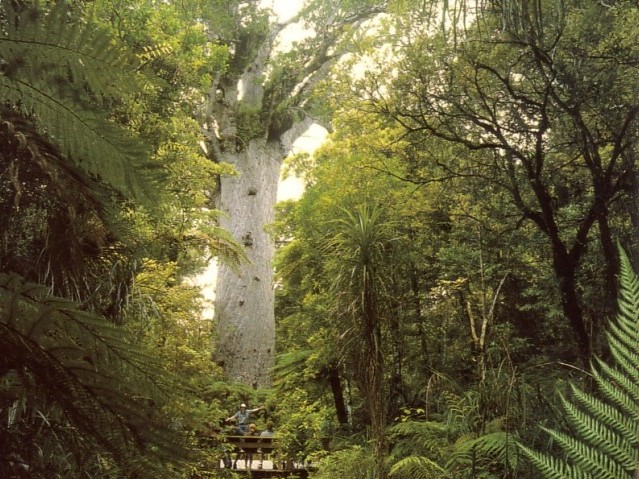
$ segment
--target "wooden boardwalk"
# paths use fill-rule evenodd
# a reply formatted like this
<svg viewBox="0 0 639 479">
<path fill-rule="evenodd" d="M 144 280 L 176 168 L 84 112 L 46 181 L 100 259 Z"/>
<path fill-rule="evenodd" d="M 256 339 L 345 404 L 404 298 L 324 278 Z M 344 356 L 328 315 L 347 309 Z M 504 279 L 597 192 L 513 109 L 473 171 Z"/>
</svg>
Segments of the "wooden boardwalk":
<svg viewBox="0 0 639 479">
<path fill-rule="evenodd" d="M 315 470 L 315 468 L 311 466 L 304 466 L 297 464 L 290 464 L 283 467 L 281 465 L 277 468 L 273 468 L 274 464 L 270 461 L 265 460 L 262 468 L 259 467 L 259 461 L 254 460 L 251 468 L 247 468 L 244 460 L 238 460 L 237 468 L 229 468 L 228 470 L 243 476 L 253 478 L 275 478 L 293 476 L 298 477 L 301 479 L 307 479 L 310 472 Z M 220 461 L 220 469 L 224 469 L 222 461 Z"/>
<path fill-rule="evenodd" d="M 307 479 L 311 471 L 315 470 L 315 467 L 308 464 L 304 464 L 291 460 L 278 460 L 272 455 L 277 453 L 279 445 L 276 437 L 224 436 L 209 438 L 206 442 L 209 447 L 217 447 L 226 444 L 233 448 L 225 453 L 227 457 L 226 461 L 221 458 L 217 464 L 212 465 L 212 470 L 198 477 L 205 479 L 212 477 L 220 477 L 220 472 L 225 471 L 232 472 L 248 478 L 275 478 L 292 476 L 302 479 Z M 251 461 L 247 457 L 247 453 L 253 454 Z"/>
</svg>

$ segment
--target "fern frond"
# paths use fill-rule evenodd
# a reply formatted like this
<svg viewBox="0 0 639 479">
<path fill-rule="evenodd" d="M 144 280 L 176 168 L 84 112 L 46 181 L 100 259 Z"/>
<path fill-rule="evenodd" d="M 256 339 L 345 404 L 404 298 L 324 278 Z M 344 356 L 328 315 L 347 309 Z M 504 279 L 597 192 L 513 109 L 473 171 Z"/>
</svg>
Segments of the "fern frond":
<svg viewBox="0 0 639 479">
<path fill-rule="evenodd" d="M 399 461 L 393 465 L 389 473 L 389 477 L 409 477 L 413 479 L 443 479 L 452 478 L 445 469 L 427 457 L 423 456 L 410 456 Z"/>
<path fill-rule="evenodd" d="M 620 288 L 618 303 L 618 314 L 615 322 L 610 325 L 606 334 L 610 349 L 618 368 L 629 380 L 632 385 L 627 385 L 626 390 L 636 398 L 639 393 L 639 371 L 637 367 L 639 363 L 639 325 L 637 318 L 639 307 L 639 280 L 630 267 L 628 258 L 622 254 L 622 266 L 620 272 Z"/>
<path fill-rule="evenodd" d="M 583 440 L 589 444 L 597 447 L 598 451 L 611 457 L 611 458 L 629 468 L 633 467 L 634 463 L 634 451 L 626 449 L 628 444 L 624 435 L 620 434 L 614 429 L 607 426 L 606 422 L 600 418 L 606 413 L 597 410 L 584 412 L 573 404 L 562 397 L 562 404 L 568 420 L 571 425 Z"/>
<path fill-rule="evenodd" d="M 611 352 L 616 364 L 612 366 L 599 359 L 593 362 L 592 370 L 601 398 L 597 398 L 574 387 L 572 400 L 562 399 L 563 407 L 574 430 L 573 434 L 542 428 L 556 441 L 568 457 L 565 461 L 520 445 L 521 450 L 542 473 L 547 478 L 587 478 L 630 479 L 636 477 L 639 440 L 637 433 L 639 425 L 639 360 L 639 280 L 631 267 L 629 259 L 620 247 L 620 285 L 616 321 L 610 325 L 607 336 Z"/>
<path fill-rule="evenodd" d="M 139 91 L 133 73 L 140 63 L 131 52 L 113 38 L 103 29 L 91 22 L 79 22 L 72 18 L 67 2 L 56 2 L 46 14 L 36 6 L 27 7 L 27 11 L 17 14 L 11 1 L 2 0 L 3 11 L 8 15 L 8 21 L 3 24 L 3 33 L 0 37 L 0 53 L 7 63 L 6 75 L 11 78 L 27 78 L 40 84 L 57 85 L 61 87 L 63 83 L 82 85 L 87 92 L 99 97 L 109 97 Z M 17 60 L 22 55 L 23 61 Z"/>
<path fill-rule="evenodd" d="M 637 307 L 639 307 L 639 279 L 631 266 L 630 260 L 624 250 L 619 246 L 620 258 L 619 285 L 619 296 L 618 300 L 619 314 L 617 318 L 618 324 L 627 326 L 629 331 L 636 331 L 639 327 L 636 320 L 637 312 Z"/>
<path fill-rule="evenodd" d="M 494 462 L 506 465 L 512 468 L 516 467 L 518 460 L 518 455 L 516 439 L 513 435 L 503 431 L 497 431 L 474 438 L 458 440 L 455 445 L 455 449 L 447 466 L 452 469 L 454 464 L 459 463 L 464 463 L 473 459 L 482 463 Z"/>
<path fill-rule="evenodd" d="M 46 134 L 58 145 L 63 153 L 75 162 L 76 166 L 100 179 L 125 194 L 140 199 L 150 196 L 144 178 L 145 174 L 152 179 L 150 164 L 147 159 L 145 146 L 116 125 L 107 121 L 89 110 L 79 110 L 76 105 L 63 98 L 57 98 L 50 93 L 22 80 L 14 81 L 0 76 L 0 95 L 8 103 L 21 106 L 24 114 L 36 118 L 35 125 L 41 134 Z"/>
<path fill-rule="evenodd" d="M 606 377 L 599 372 L 593 369 L 592 373 L 600 392 L 610 402 L 618 407 L 623 413 L 636 420 L 637 411 L 635 403 L 630 395 L 629 395 Z"/>
<path fill-rule="evenodd" d="M 275 388 L 280 387 L 284 384 L 286 377 L 292 374 L 296 371 L 302 370 L 305 366 L 306 362 L 313 352 L 312 348 L 307 350 L 294 351 L 288 352 L 277 356 L 275 365 L 273 369 L 273 383 Z"/>
<path fill-rule="evenodd" d="M 220 262 L 232 268 L 236 268 L 248 261 L 244 246 L 240 245 L 230 232 L 217 226 L 206 226 L 201 228 L 199 234 L 203 244 L 208 251 L 211 257 L 217 257 Z"/>
<path fill-rule="evenodd" d="M 154 60 L 170 54 L 173 50 L 172 46 L 163 42 L 162 44 L 150 46 L 143 46 L 143 52 L 138 54 L 137 57 L 141 60 L 146 62 Z"/>
<path fill-rule="evenodd" d="M 595 361 L 601 380 L 609 384 L 613 384 L 617 389 L 616 397 L 622 394 L 626 396 L 631 404 L 639 402 L 639 384 L 633 380 L 633 375 L 628 372 L 622 371 L 618 365 L 615 369 L 596 357 Z"/>
<path fill-rule="evenodd" d="M 588 414 L 593 417 L 596 416 L 602 424 L 622 435 L 626 442 L 633 441 L 636 435 L 634 428 L 635 422 L 626 415 L 623 414 L 613 406 L 595 397 L 580 390 L 571 384 L 572 398 L 577 406 L 581 407 Z"/>
<path fill-rule="evenodd" d="M 91 23 L 71 22 L 64 2 L 58 2 L 46 16 L 36 10 L 18 15 L 13 9 L 12 2 L 3 0 L 1 4 L 8 17 L 0 26 L 0 56 L 3 60 L 3 73 L 0 77 L 0 100 L 20 111 L 26 118 L 32 118 L 40 133 L 50 138 L 81 169 L 99 178 L 124 193 L 142 199 L 152 197 L 152 183 L 157 173 L 149 162 L 146 147 L 122 128 L 105 118 L 100 102 L 107 98 L 116 98 L 133 93 L 138 88 L 133 73 L 137 64 L 136 59 L 106 33 Z"/>
<path fill-rule="evenodd" d="M 607 336 L 608 341 L 611 347 L 611 353 L 616 362 L 631 378 L 637 382 L 639 382 L 639 377 L 637 377 L 637 372 L 633 370 L 632 364 L 639 364 L 639 353 L 634 349 L 628 346 L 632 341 L 632 332 L 628 332 L 627 330 L 616 324 L 612 324 L 608 333 Z"/>
<path fill-rule="evenodd" d="M 542 474 L 545 479 L 600 479 L 596 476 L 594 476 L 578 468 L 574 467 L 562 460 L 528 448 L 520 444 L 521 450 Z"/>
<path fill-rule="evenodd" d="M 29 371 L 34 383 L 47 392 L 48 398 L 58 404 L 69 422 L 92 438 L 114 457 L 120 466 L 143 477 L 165 477 L 168 471 L 158 467 L 157 460 L 174 462 L 184 460 L 188 455 L 181 445 L 181 438 L 167 427 L 158 412 L 167 396 L 158 385 L 159 378 L 166 377 L 155 365 L 152 357 L 129 343 L 124 332 L 104 319 L 82 310 L 75 304 L 66 300 L 49 296 L 48 289 L 36 284 L 26 283 L 16 275 L 0 274 L 0 349 L 4 352 L 0 362 L 0 372 Z"/>
<path fill-rule="evenodd" d="M 397 436 L 410 438 L 410 442 L 419 448 L 428 452 L 440 450 L 442 445 L 448 442 L 447 437 L 450 431 L 449 427 L 444 423 L 432 421 L 403 421 L 392 426 L 389 430 L 390 433 Z"/>
<path fill-rule="evenodd" d="M 433 421 L 403 421 L 392 426 L 389 431 L 394 434 L 410 436 L 419 436 L 431 434 L 444 434 L 449 430 L 444 423 Z"/>
<path fill-rule="evenodd" d="M 621 466 L 613 461 L 605 454 L 598 449 L 590 446 L 581 440 L 573 437 L 565 433 L 548 429 L 542 427 L 562 448 L 570 453 L 570 458 L 578 468 L 600 479 L 618 479 L 624 476 L 619 473 L 623 470 Z"/>
</svg>

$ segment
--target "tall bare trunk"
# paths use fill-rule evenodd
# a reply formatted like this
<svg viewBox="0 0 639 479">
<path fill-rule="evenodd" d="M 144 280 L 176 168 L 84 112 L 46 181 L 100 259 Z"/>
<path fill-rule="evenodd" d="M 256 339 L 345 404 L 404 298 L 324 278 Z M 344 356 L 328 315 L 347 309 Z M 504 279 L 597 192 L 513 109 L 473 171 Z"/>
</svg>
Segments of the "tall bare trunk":
<svg viewBox="0 0 639 479">
<path fill-rule="evenodd" d="M 220 222 L 244 247 L 250 262 L 237 269 L 222 265 L 218 272 L 215 307 L 215 314 L 218 327 L 216 358 L 223 367 L 227 378 L 256 387 L 268 386 L 270 381 L 270 369 L 273 363 L 275 340 L 273 279 L 272 260 L 275 245 L 264 228 L 273 221 L 280 167 L 283 156 L 279 143 L 270 143 L 261 138 L 250 142 L 247 149 L 228 156 L 226 160 L 234 163 L 240 175 L 222 178 L 221 185 L 219 208 L 225 215 Z"/>
</svg>

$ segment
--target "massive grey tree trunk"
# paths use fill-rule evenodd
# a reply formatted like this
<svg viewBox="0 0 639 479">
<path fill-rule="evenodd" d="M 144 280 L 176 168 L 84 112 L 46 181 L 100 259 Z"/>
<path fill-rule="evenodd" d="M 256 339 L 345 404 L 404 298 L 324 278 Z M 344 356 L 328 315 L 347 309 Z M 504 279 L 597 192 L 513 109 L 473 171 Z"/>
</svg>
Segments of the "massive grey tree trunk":
<svg viewBox="0 0 639 479">
<path fill-rule="evenodd" d="M 217 160 L 234 165 L 238 175 L 221 177 L 216 206 L 221 211 L 220 226 L 229 231 L 244 248 L 248 261 L 236 267 L 222 263 L 218 269 L 215 298 L 215 321 L 217 329 L 214 357 L 223 369 L 227 378 L 256 388 L 270 385 L 270 371 L 274 363 L 275 336 L 273 267 L 274 242 L 266 230 L 273 221 L 281 165 L 296 139 L 310 126 L 311 120 L 307 117 L 290 123 L 288 128 L 275 134 L 269 122 L 271 105 L 265 104 L 264 84 L 274 39 L 282 26 L 275 25 L 239 78 L 227 78 L 219 83 L 209 115 L 213 155 Z"/>
<path fill-rule="evenodd" d="M 215 357 L 224 370 L 227 378 L 255 387 L 268 386 L 270 381 L 270 370 L 274 362 L 275 336 L 273 267 L 274 243 L 266 228 L 273 222 L 281 164 L 295 139 L 309 123 L 303 121 L 276 142 L 263 139 L 252 139 L 245 150 L 225 156 L 226 161 L 231 162 L 239 172 L 238 176 L 226 177 L 221 180 L 218 208 L 226 215 L 220 220 L 220 225 L 229 231 L 244 246 L 249 262 L 237 268 L 222 264 L 218 270 L 215 306 L 215 317 L 218 329 Z"/>
<path fill-rule="evenodd" d="M 222 178 L 217 196 L 217 207 L 223 214 L 219 224 L 229 231 L 244 248 L 249 261 L 235 269 L 223 264 L 218 269 L 215 298 L 216 341 L 213 348 L 216 361 L 222 365 L 227 379 L 255 387 L 268 386 L 275 353 L 274 295 L 272 260 L 275 247 L 266 230 L 273 219 L 281 163 L 297 138 L 305 132 L 313 122 L 303 111 L 313 86 L 317 80 L 324 77 L 340 53 L 333 50 L 339 39 L 351 34 L 363 21 L 384 8 L 386 1 L 350 12 L 336 4 L 322 0 L 313 0 L 304 12 L 312 17 L 317 35 L 298 43 L 294 58 L 285 55 L 280 62 L 272 53 L 276 37 L 287 24 L 267 21 L 254 2 L 241 3 L 247 10 L 236 12 L 238 20 L 237 38 L 232 40 L 233 58 L 226 73 L 215 81 L 204 116 L 208 139 L 209 156 L 215 161 L 230 163 L 235 167 L 239 175 Z M 286 23 L 293 23 L 300 18 L 294 17 Z"/>
<path fill-rule="evenodd" d="M 272 222 L 282 155 L 278 145 L 262 139 L 252 141 L 246 150 L 234 155 L 234 163 L 240 174 L 234 177 L 223 178 L 221 182 L 219 209 L 227 215 L 221 219 L 220 224 L 231 233 L 244 247 L 250 263 L 243 265 L 237 270 L 222 264 L 218 271 L 215 307 L 215 316 L 218 326 L 218 344 L 216 350 L 216 357 L 230 379 L 257 387 L 268 383 L 269 369 L 273 361 L 275 337 L 274 320 L 273 274 L 271 262 L 274 251 L 273 242 L 264 227 Z"/>
</svg>

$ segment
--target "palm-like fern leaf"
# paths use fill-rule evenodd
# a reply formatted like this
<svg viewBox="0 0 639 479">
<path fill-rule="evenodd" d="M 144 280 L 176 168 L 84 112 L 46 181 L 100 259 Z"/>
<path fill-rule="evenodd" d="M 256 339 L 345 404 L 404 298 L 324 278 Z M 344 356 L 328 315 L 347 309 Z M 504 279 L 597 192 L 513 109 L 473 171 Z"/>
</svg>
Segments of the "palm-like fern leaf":
<svg viewBox="0 0 639 479">
<path fill-rule="evenodd" d="M 282 385 L 285 381 L 287 376 L 289 376 L 297 371 L 303 370 L 306 362 L 313 352 L 310 348 L 306 350 L 288 352 L 277 357 L 276 366 L 275 364 L 273 372 L 274 378 L 274 384 L 276 387 Z"/>
<path fill-rule="evenodd" d="M 81 310 L 71 301 L 49 296 L 47 288 L 26 282 L 16 275 L 0 274 L 0 349 L 3 353 L 0 363 L 0 375 L 5 376 L 11 372 L 31 378 L 27 383 L 32 383 L 45 390 L 48 398 L 57 403 L 66 416 L 66 420 L 109 452 L 120 466 L 129 471 L 136 471 L 136 477 L 166 477 L 166 469 L 159 470 L 155 461 L 184 459 L 186 455 L 179 443 L 178 435 L 163 425 L 158 413 L 165 398 L 157 384 L 158 378 L 167 377 L 154 368 L 152 358 L 127 342 L 124 332 L 104 319 Z"/>
<path fill-rule="evenodd" d="M 137 89 L 133 72 L 138 64 L 137 59 L 105 32 L 93 24 L 70 20 L 65 2 L 58 2 L 46 16 L 36 7 L 17 12 L 9 0 L 0 0 L 4 18 L 0 18 L 0 100 L 18 109 L 25 117 L 33 118 L 40 133 L 48 135 L 77 166 L 127 194 L 143 198 L 150 192 L 146 184 L 151 177 L 144 177 L 149 168 L 145 147 L 123 129 L 107 119 L 103 113 L 105 99 L 123 97 Z"/>
<path fill-rule="evenodd" d="M 566 416 L 574 431 L 573 435 L 549 429 L 545 429 L 557 442 L 567 456 L 567 462 L 521 445 L 522 450 L 546 478 L 588 478 L 631 479 L 636 477 L 639 440 L 637 433 L 639 422 L 639 280 L 631 267 L 628 257 L 620 248 L 620 288 L 616 321 L 609 326 L 607 338 L 616 365 L 612 366 L 597 358 L 592 368 L 600 399 L 573 387 L 573 400 L 562 398 Z"/>
<path fill-rule="evenodd" d="M 409 421 L 398 422 L 389 429 L 390 434 L 400 437 L 406 437 L 410 438 L 410 444 L 419 448 L 420 450 L 430 452 L 441 451 L 445 444 L 449 442 L 449 438 L 450 430 L 445 423 L 433 421 Z"/>
<path fill-rule="evenodd" d="M 430 458 L 423 456 L 409 456 L 399 461 L 392 466 L 390 473 L 391 477 L 419 479 L 448 479 L 452 477 L 446 470 Z"/>
<path fill-rule="evenodd" d="M 468 464 L 475 461 L 479 467 L 484 467 L 488 470 L 490 464 L 499 464 L 515 470 L 518 462 L 518 456 L 515 436 L 504 431 L 496 431 L 469 438 L 461 437 L 455 444 L 455 448 L 450 459 L 446 465 L 448 470 L 455 470 L 461 464 Z"/>
</svg>

